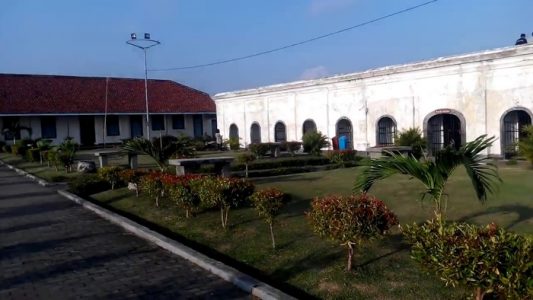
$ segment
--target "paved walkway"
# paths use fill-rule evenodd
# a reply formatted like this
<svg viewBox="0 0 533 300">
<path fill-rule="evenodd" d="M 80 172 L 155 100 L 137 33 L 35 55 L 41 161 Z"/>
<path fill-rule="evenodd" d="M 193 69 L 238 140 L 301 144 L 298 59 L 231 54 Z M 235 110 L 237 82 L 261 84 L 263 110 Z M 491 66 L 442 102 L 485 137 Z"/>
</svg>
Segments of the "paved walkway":
<svg viewBox="0 0 533 300">
<path fill-rule="evenodd" d="M 206 271 L 158 247 L 130 234 L 57 194 L 53 188 L 44 188 L 0 165 L 0 299 L 68 299 L 77 298 L 120 299 L 126 298 L 169 299 L 248 299 L 251 297 L 233 285 Z"/>
</svg>

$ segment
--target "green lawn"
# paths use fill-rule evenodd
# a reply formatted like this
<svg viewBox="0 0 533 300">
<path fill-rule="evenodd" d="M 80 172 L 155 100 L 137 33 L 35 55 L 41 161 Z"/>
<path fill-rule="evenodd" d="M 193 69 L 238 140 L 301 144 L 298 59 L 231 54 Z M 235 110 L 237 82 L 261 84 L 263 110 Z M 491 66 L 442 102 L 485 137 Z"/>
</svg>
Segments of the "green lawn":
<svg viewBox="0 0 533 300">
<path fill-rule="evenodd" d="M 359 169 L 354 168 L 284 176 L 255 181 L 258 188 L 274 186 L 292 195 L 292 201 L 287 205 L 275 226 L 278 248 L 275 252 L 271 249 L 267 227 L 252 208 L 235 209 L 230 212 L 230 229 L 225 232 L 220 228 L 218 211 L 203 212 L 194 218 L 188 219 L 169 202 L 157 210 L 151 201 L 142 196 L 137 198 L 124 188 L 93 195 L 94 199 L 121 211 L 137 216 L 165 228 L 187 239 L 214 249 L 221 259 L 228 261 L 236 260 L 240 266 L 260 277 L 266 277 L 273 284 L 293 292 L 301 292 L 321 298 L 374 299 L 465 299 L 464 291 L 445 287 L 435 276 L 427 276 L 409 257 L 409 252 L 397 229 L 385 239 L 371 243 L 360 249 L 355 258 L 355 270 L 349 274 L 344 271 L 346 257 L 344 249 L 337 244 L 320 239 L 312 233 L 304 214 L 308 209 L 310 200 L 315 196 L 334 193 L 349 194 Z M 527 234 L 533 234 L 533 170 L 523 166 L 502 166 L 500 170 L 503 182 L 498 193 L 484 205 L 477 202 L 464 170 L 459 170 L 452 178 L 447 190 L 449 198 L 448 218 L 481 224 L 493 221 L 511 230 Z M 431 216 L 431 203 L 419 203 L 421 187 L 417 182 L 406 177 L 396 176 L 374 186 L 371 192 L 387 203 L 398 215 L 401 223 L 405 224 L 426 219 Z M 298 294 L 300 298 L 307 294 Z"/>
<path fill-rule="evenodd" d="M 0 153 L 0 159 L 6 163 L 12 165 L 16 167 L 24 170 L 49 182 L 58 182 L 65 181 L 70 178 L 75 177 L 80 175 L 79 173 L 75 172 L 66 173 L 65 171 L 61 170 L 56 171 L 54 167 L 48 167 L 46 163 L 42 165 L 38 162 L 29 162 L 23 159 L 22 157 L 6 153 Z"/>
</svg>

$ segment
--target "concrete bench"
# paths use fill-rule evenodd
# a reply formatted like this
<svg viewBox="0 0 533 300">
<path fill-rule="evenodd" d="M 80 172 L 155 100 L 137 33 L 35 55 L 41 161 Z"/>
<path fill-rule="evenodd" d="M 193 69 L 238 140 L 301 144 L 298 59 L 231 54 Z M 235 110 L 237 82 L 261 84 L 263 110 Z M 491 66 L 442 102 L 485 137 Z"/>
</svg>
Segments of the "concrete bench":
<svg viewBox="0 0 533 300">
<path fill-rule="evenodd" d="M 385 151 L 397 153 L 399 153 L 405 156 L 406 155 L 410 154 L 412 150 L 412 147 L 408 146 L 387 146 L 379 147 L 380 146 L 376 147 L 367 148 L 368 157 L 372 159 L 380 158 L 380 157 L 384 156 Z"/>
<path fill-rule="evenodd" d="M 178 159 L 171 159 L 168 161 L 169 165 L 176 166 L 176 175 L 184 175 L 198 168 L 203 164 L 214 164 L 215 174 L 220 175 L 224 177 L 230 177 L 230 165 L 234 158 L 232 157 L 214 157 L 212 158 L 200 158 Z"/>
<path fill-rule="evenodd" d="M 112 156 L 122 156 L 127 153 L 128 161 L 128 166 L 132 169 L 133 169 L 137 168 L 138 164 L 138 162 L 137 153 L 131 152 L 126 152 L 118 150 L 109 150 L 105 151 L 95 152 L 94 155 L 99 158 L 98 159 L 100 168 L 101 168 L 108 165 L 108 158 Z"/>
</svg>

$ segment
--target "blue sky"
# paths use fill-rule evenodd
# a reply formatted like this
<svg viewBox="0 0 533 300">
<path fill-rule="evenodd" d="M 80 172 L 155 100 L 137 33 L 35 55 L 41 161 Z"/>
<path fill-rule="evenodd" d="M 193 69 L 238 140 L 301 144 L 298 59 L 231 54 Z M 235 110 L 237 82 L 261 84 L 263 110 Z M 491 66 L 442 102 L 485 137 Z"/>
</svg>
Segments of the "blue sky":
<svg viewBox="0 0 533 300">
<path fill-rule="evenodd" d="M 0 73 L 49 74 L 88 76 L 113 76 L 143 78 L 144 72 L 142 51 L 125 44 L 131 32 L 148 32 L 163 43 L 149 51 L 148 64 L 153 69 L 193 65 L 245 55 L 281 46 L 347 27 L 428 1 L 426 0 L 231 0 L 62 0 L 1 0 L 0 21 Z M 268 55 L 213 67 L 169 72 L 150 72 L 149 77 L 174 80 L 210 93 L 250 88 L 271 84 L 359 71 L 366 69 L 512 45 L 521 33 L 525 33 L 531 41 L 533 4 L 532 0 L 440 0 L 422 8 L 322 40 Z"/>
</svg>

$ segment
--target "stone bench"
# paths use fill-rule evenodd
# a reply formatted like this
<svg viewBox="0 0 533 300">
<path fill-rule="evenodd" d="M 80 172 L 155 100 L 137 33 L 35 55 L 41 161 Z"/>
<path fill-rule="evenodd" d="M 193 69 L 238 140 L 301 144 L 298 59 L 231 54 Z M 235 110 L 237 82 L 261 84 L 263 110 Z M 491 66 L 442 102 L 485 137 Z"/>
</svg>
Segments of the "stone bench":
<svg viewBox="0 0 533 300">
<path fill-rule="evenodd" d="M 234 158 L 232 157 L 215 157 L 213 158 L 200 158 L 178 159 L 171 159 L 168 161 L 169 165 L 176 166 L 176 175 L 184 175 L 189 173 L 193 170 L 197 169 L 203 164 L 214 164 L 215 174 L 220 175 L 224 177 L 230 177 L 230 165 Z"/>
<path fill-rule="evenodd" d="M 390 152 L 399 153 L 403 155 L 407 155 L 411 153 L 412 149 L 412 147 L 408 146 L 386 146 L 380 147 L 379 146 L 375 147 L 367 148 L 367 153 L 369 158 L 374 159 L 384 156 L 385 152 Z"/>
<path fill-rule="evenodd" d="M 126 152 L 118 150 L 107 150 L 109 151 L 105 151 L 95 152 L 94 155 L 99 158 L 98 159 L 99 163 L 99 167 L 101 168 L 108 165 L 108 161 L 109 157 L 116 156 L 122 156 L 127 153 L 128 161 L 128 166 L 132 169 L 133 169 L 137 168 L 138 164 L 138 162 L 137 153 L 131 152 Z"/>
</svg>

